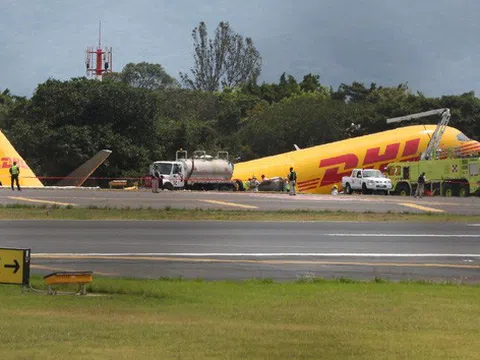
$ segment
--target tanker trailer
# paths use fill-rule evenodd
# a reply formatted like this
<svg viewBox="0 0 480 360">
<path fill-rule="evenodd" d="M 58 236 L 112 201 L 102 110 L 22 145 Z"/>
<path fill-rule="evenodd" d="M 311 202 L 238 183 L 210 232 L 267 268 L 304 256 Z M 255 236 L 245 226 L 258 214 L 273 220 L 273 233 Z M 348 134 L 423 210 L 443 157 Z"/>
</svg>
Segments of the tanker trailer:
<svg viewBox="0 0 480 360">
<path fill-rule="evenodd" d="M 205 151 L 199 150 L 195 151 L 192 157 L 188 159 L 187 151 L 183 150 L 176 151 L 176 157 L 175 161 L 156 161 L 150 167 L 150 175 L 154 176 L 155 170 L 163 179 L 163 188 L 170 190 L 179 189 L 202 190 L 215 190 L 232 191 L 236 189 L 236 182 L 232 181 L 233 167 L 233 163 L 229 161 L 229 156 L 227 151 L 219 151 L 216 156 L 207 155 Z"/>
</svg>

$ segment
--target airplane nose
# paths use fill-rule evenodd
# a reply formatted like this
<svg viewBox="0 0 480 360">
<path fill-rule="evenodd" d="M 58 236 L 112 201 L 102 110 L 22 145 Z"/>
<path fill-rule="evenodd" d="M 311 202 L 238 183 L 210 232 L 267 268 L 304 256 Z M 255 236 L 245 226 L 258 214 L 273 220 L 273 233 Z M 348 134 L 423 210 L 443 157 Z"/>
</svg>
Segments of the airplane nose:
<svg viewBox="0 0 480 360">
<path fill-rule="evenodd" d="M 461 152 L 462 156 L 480 154 L 480 142 L 472 140 L 466 143 L 461 146 Z"/>
</svg>

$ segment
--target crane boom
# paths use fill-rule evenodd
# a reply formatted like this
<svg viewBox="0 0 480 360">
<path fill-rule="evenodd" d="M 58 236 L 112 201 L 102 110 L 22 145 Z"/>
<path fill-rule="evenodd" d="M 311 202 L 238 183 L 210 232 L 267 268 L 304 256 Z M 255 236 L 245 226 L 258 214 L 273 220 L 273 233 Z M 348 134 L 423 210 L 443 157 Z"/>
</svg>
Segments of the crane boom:
<svg viewBox="0 0 480 360">
<path fill-rule="evenodd" d="M 425 117 L 433 115 L 441 115 L 441 119 L 437 125 L 433 134 L 427 146 L 426 150 L 422 153 L 421 158 L 423 160 L 427 160 L 433 157 L 435 151 L 438 147 L 440 143 L 442 137 L 445 131 L 450 119 L 450 110 L 447 108 L 438 109 L 400 117 L 392 118 L 387 119 L 387 123 L 391 123 L 405 121 Z"/>
<path fill-rule="evenodd" d="M 387 119 L 387 123 L 401 122 L 402 121 L 411 120 L 423 117 L 425 117 L 433 115 L 440 115 L 444 112 L 450 110 L 447 108 L 443 108 L 441 109 L 431 110 L 429 111 L 412 114 L 405 116 Z"/>
</svg>

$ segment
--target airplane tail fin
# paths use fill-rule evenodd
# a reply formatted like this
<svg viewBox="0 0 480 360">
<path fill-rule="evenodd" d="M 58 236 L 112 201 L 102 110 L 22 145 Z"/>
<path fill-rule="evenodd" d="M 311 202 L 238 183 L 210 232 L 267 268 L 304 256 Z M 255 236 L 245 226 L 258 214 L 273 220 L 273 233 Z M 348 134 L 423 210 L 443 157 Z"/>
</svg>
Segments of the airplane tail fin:
<svg viewBox="0 0 480 360">
<path fill-rule="evenodd" d="M 71 186 L 80 187 L 97 168 L 109 157 L 112 152 L 113 151 L 104 149 L 100 151 L 94 156 L 76 169 L 64 179 L 58 182 L 57 186 Z"/>
<path fill-rule="evenodd" d="M 0 130 L 0 183 L 4 186 L 8 186 L 10 183 L 10 176 L 9 169 L 15 161 L 20 169 L 19 183 L 21 187 L 43 187 L 43 185 L 26 163 L 3 133 Z"/>
</svg>

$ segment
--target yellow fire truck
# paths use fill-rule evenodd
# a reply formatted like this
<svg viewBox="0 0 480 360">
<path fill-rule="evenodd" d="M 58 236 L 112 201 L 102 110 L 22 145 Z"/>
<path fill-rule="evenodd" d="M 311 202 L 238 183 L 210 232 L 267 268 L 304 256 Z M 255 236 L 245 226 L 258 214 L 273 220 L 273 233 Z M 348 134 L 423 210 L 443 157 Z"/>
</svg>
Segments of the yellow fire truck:
<svg viewBox="0 0 480 360">
<path fill-rule="evenodd" d="M 438 146 L 451 116 L 449 109 L 439 109 L 386 120 L 389 123 L 403 121 L 438 114 L 442 117 L 433 134 L 425 152 L 421 156 L 419 161 L 389 163 L 387 167 L 387 174 L 392 182 L 393 194 L 407 196 L 413 194 L 417 188 L 419 175 L 425 172 L 425 189 L 426 195 L 456 196 L 465 197 L 471 195 L 480 195 L 480 155 L 477 144 L 470 145 L 456 149 L 452 149 L 445 151 L 439 151 Z"/>
<path fill-rule="evenodd" d="M 425 191 L 427 195 L 456 196 L 465 197 L 471 195 L 480 195 L 480 158 L 449 158 L 441 159 L 423 160 L 412 162 L 402 162 L 392 163 L 387 166 L 387 175 L 392 180 L 393 194 L 408 196 L 415 192 L 417 185 L 417 180 L 421 173 L 425 173 Z"/>
</svg>

